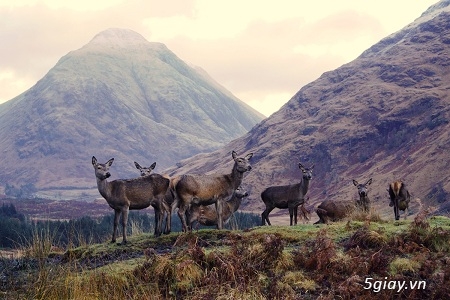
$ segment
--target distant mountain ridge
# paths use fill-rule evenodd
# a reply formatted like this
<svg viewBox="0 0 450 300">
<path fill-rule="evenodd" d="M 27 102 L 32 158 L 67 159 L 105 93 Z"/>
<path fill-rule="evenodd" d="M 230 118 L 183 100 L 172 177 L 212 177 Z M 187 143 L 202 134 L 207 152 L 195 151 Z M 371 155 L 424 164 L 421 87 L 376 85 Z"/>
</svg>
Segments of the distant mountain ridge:
<svg viewBox="0 0 450 300">
<path fill-rule="evenodd" d="M 112 168 L 113 176 L 122 178 L 138 175 L 133 164 L 133 159 L 145 165 L 156 161 L 159 170 L 200 152 L 208 152 L 244 134 L 265 117 L 235 97 L 203 72 L 199 72 L 182 61 L 162 43 L 150 43 L 138 33 L 125 29 L 111 28 L 97 34 L 88 44 L 62 57 L 52 69 L 29 90 L 0 106 L 0 151 L 3 155 L 3 163 L 0 175 L 1 185 L 31 183 L 39 189 L 80 189 L 96 186 L 90 161 L 93 154 L 101 161 L 116 157 L 115 164 Z"/>
<path fill-rule="evenodd" d="M 242 137 L 231 142 L 219 150 L 184 160 L 177 166 L 167 170 L 169 174 L 227 172 L 231 167 L 230 153 L 233 149 L 239 153 L 254 152 L 251 169 L 242 182 L 249 194 L 248 200 L 242 204 L 242 210 L 262 212 L 264 207 L 259 194 L 268 186 L 289 184 L 299 182 L 302 174 L 296 165 L 300 162 L 307 167 L 315 165 L 308 195 L 311 207 L 327 199 L 355 199 L 357 195 L 352 179 L 362 182 L 374 178 L 369 190 L 369 197 L 382 214 L 389 216 L 394 213 L 389 206 L 387 188 L 392 180 L 401 179 L 406 183 L 414 198 L 421 198 L 420 202 L 413 199 L 411 206 L 413 212 L 417 212 L 420 205 L 440 207 L 449 201 L 450 185 L 449 158 L 450 140 L 450 42 L 450 0 L 444 0 L 431 7 L 419 18 L 403 29 L 390 35 L 371 47 L 355 60 L 323 75 L 302 88 L 278 111 L 260 123 Z"/>
</svg>

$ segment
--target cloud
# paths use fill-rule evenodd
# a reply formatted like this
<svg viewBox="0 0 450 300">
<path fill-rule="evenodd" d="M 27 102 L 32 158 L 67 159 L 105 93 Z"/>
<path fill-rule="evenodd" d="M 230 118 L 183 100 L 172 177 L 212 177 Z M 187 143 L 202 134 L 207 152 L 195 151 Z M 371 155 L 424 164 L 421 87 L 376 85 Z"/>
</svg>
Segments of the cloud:
<svg viewBox="0 0 450 300">
<path fill-rule="evenodd" d="M 242 100 L 251 104 L 257 103 L 256 108 L 266 107 L 264 113 L 268 114 L 279 108 L 304 85 L 314 80 L 322 74 L 352 60 L 382 38 L 410 23 L 435 1 L 425 0 L 412 3 L 408 0 L 389 1 L 331 0 L 304 1 L 290 0 L 269 1 L 241 0 L 218 1 L 208 0 L 134 0 L 90 1 L 24 0 L 0 1 L 0 84 L 0 102 L 8 100 L 28 89 L 48 72 L 62 56 L 85 45 L 99 32 L 111 27 L 120 27 L 134 30 L 150 41 L 165 43 L 179 58 L 203 68 L 217 81 Z"/>
</svg>

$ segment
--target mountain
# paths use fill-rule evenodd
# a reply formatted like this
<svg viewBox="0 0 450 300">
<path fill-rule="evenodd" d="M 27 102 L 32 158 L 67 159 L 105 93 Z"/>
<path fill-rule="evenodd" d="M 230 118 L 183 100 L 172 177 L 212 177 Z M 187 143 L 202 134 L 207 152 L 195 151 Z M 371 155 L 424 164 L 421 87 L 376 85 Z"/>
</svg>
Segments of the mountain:
<svg viewBox="0 0 450 300">
<path fill-rule="evenodd" d="M 392 208 L 388 207 L 387 187 L 392 180 L 401 179 L 406 183 L 414 198 L 421 198 L 421 205 L 440 206 L 447 202 L 450 186 L 449 157 L 450 139 L 450 0 L 445 0 L 431 7 L 419 18 L 403 29 L 383 39 L 360 55 L 357 59 L 334 70 L 324 73 L 319 78 L 300 89 L 280 110 L 261 122 L 244 136 L 231 142 L 221 149 L 208 154 L 202 154 L 183 161 L 176 167 L 166 170 L 172 174 L 192 173 L 227 172 L 232 168 L 231 151 L 236 150 L 240 154 L 253 152 L 252 169 L 242 181 L 250 194 L 249 199 L 242 206 L 243 210 L 261 213 L 265 207 L 259 195 L 267 186 L 297 183 L 302 175 L 296 164 L 301 161 L 306 167 L 315 165 L 308 195 L 311 207 L 326 199 L 355 199 L 356 189 L 351 179 L 364 182 L 373 177 L 369 192 L 372 203 L 380 212 L 393 218 Z M 412 201 L 412 212 L 418 212 L 419 201 Z"/>
<path fill-rule="evenodd" d="M 98 34 L 85 46 L 62 57 L 52 69 L 29 90 L 0 106 L 0 150 L 2 154 L 1 183 L 16 186 L 31 185 L 40 190 L 56 190 L 60 193 L 65 190 L 95 188 L 96 184 L 92 169 L 91 158 L 94 154 L 102 163 L 112 157 L 116 159 L 111 171 L 114 176 L 124 178 L 137 176 L 133 161 L 137 161 L 143 165 L 157 162 L 156 171 L 166 168 L 180 160 L 201 152 L 212 151 L 247 132 L 265 117 L 229 93 L 204 72 L 191 67 L 180 59 L 163 44 L 150 42 L 134 31 L 123 29 L 108 29 Z"/>
</svg>

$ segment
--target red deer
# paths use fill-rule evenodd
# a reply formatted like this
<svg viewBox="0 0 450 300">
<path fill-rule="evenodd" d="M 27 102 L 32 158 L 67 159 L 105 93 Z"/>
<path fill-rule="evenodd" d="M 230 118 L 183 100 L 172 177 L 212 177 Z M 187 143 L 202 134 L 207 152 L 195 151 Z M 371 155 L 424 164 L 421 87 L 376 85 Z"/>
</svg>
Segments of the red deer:
<svg viewBox="0 0 450 300">
<path fill-rule="evenodd" d="M 305 196 L 308 190 L 310 181 L 312 177 L 312 172 L 314 165 L 309 168 L 305 168 L 300 162 L 298 165 L 303 174 L 300 183 L 283 186 L 274 186 L 266 188 L 261 194 L 261 198 L 266 207 L 262 214 L 262 226 L 264 226 L 267 220 L 267 225 L 271 225 L 270 221 L 268 217 L 270 212 L 275 208 L 284 209 L 288 208 L 290 216 L 290 225 L 293 226 L 293 220 L 297 225 L 297 216 L 298 206 L 305 202 Z"/>
<path fill-rule="evenodd" d="M 360 184 L 355 180 L 353 180 L 353 184 L 357 187 L 359 196 L 359 200 L 354 201 L 350 200 L 340 200 L 336 201 L 330 200 L 326 200 L 321 203 L 316 210 L 317 215 L 319 216 L 319 220 L 313 224 L 318 224 L 323 223 L 328 224 L 329 221 L 335 222 L 343 219 L 351 213 L 357 208 L 367 212 L 370 210 L 370 204 L 368 196 L 368 186 L 372 183 L 372 179 L 370 179 L 364 184 Z"/>
<path fill-rule="evenodd" d="M 218 218 L 218 229 L 223 229 L 223 201 L 228 201 L 232 196 L 234 192 L 241 184 L 243 179 L 244 173 L 251 170 L 251 166 L 249 162 L 254 153 L 250 153 L 243 157 L 238 157 L 236 152 L 232 150 L 232 157 L 234 161 L 234 165 L 231 173 L 223 175 L 181 175 L 175 187 L 176 192 L 176 196 L 179 202 L 179 207 L 178 214 L 181 220 L 184 233 L 190 229 L 186 220 L 186 212 L 189 208 L 191 203 L 204 205 L 215 204 Z"/>
<path fill-rule="evenodd" d="M 358 196 L 359 194 L 360 199 L 356 201 L 356 206 L 365 212 L 369 212 L 370 210 L 370 200 L 368 196 L 368 187 L 372 182 L 372 178 L 370 178 L 367 182 L 363 184 L 359 184 L 356 180 L 353 180 L 353 184 L 357 187 L 358 191 Z"/>
<path fill-rule="evenodd" d="M 148 176 L 139 177 L 134 179 L 119 179 L 109 182 L 106 180 L 111 176 L 109 169 L 115 158 L 110 159 L 104 164 L 98 163 L 96 158 L 92 156 L 92 164 L 94 168 L 97 182 L 97 186 L 100 193 L 105 199 L 111 208 L 115 211 L 113 235 L 112 236 L 112 242 L 116 242 L 117 229 L 121 213 L 122 215 L 122 227 L 123 239 L 122 244 L 126 244 L 127 240 L 126 229 L 129 210 L 138 210 L 146 208 L 152 205 L 155 210 L 155 236 L 160 236 L 161 232 L 161 204 L 169 185 L 169 180 L 158 174 L 152 174 Z"/>
<path fill-rule="evenodd" d="M 393 181 L 389 186 L 388 190 L 390 197 L 390 206 L 394 206 L 394 212 L 395 220 L 399 220 L 400 216 L 399 210 L 401 210 L 405 212 L 404 218 L 406 219 L 406 210 L 409 210 L 409 204 L 411 196 L 404 183 L 400 181 Z"/>
<path fill-rule="evenodd" d="M 208 206 L 201 205 L 191 204 L 189 211 L 189 223 L 192 229 L 194 223 L 197 222 L 202 225 L 207 226 L 218 226 L 218 218 L 216 208 L 212 205 L 206 205 Z M 226 224 L 234 213 L 237 211 L 244 197 L 248 197 L 248 194 L 243 188 L 239 187 L 234 193 L 232 197 L 229 201 L 225 202 L 223 208 L 222 216 L 224 224 Z"/>
<path fill-rule="evenodd" d="M 172 213 L 177 206 L 174 187 L 179 177 L 170 178 L 164 175 L 161 176 L 168 178 L 170 181 L 169 187 L 164 197 L 164 201 L 162 203 L 162 216 L 165 220 L 165 225 L 163 233 L 168 235 L 171 231 L 171 221 Z M 149 167 L 143 167 L 138 163 L 134 161 L 135 167 L 141 172 L 141 176 L 145 176 L 149 175 L 156 166 L 156 161 Z"/>
</svg>

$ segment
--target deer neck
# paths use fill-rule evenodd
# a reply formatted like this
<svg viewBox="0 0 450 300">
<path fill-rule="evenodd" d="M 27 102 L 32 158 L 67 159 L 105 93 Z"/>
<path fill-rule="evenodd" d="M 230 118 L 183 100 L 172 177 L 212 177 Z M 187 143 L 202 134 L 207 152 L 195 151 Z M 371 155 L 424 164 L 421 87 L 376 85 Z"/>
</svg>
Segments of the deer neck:
<svg viewBox="0 0 450 300">
<path fill-rule="evenodd" d="M 110 193 L 111 187 L 110 189 L 110 184 L 106 179 L 100 180 L 102 179 L 97 178 L 97 185 L 99 193 L 103 196 L 106 200 L 110 198 L 111 192 Z"/>
<path fill-rule="evenodd" d="M 237 211 L 238 210 L 243 198 L 238 198 L 240 197 L 233 196 L 232 199 L 227 202 L 226 203 L 226 204 L 231 212 L 232 213 Z"/>
<path fill-rule="evenodd" d="M 361 202 L 365 202 L 369 200 L 368 196 L 367 195 L 363 196 L 360 195 L 360 200 Z"/>
<path fill-rule="evenodd" d="M 305 195 L 307 193 L 309 186 L 309 184 L 310 180 L 303 178 L 302 179 L 302 183 L 301 181 L 300 188 L 301 190 L 303 195 Z"/>
<path fill-rule="evenodd" d="M 233 168 L 232 172 L 229 176 L 231 180 L 231 183 L 233 187 L 233 190 L 236 190 L 241 184 L 243 179 L 244 173 L 245 172 L 240 172 L 237 168 L 237 164 L 235 164 Z"/>
</svg>

